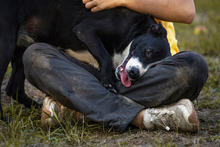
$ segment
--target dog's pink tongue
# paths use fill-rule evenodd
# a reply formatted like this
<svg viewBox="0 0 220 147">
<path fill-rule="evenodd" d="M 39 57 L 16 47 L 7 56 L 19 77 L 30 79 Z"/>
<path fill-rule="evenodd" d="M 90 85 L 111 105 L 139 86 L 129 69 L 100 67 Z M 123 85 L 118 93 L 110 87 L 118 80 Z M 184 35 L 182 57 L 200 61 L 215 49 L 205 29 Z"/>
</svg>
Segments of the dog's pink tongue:
<svg viewBox="0 0 220 147">
<path fill-rule="evenodd" d="M 131 82 L 129 78 L 128 77 L 126 70 L 123 70 L 125 69 L 121 67 L 120 71 L 121 69 L 121 72 L 120 76 L 122 84 L 126 87 L 130 87 L 131 86 Z"/>
</svg>

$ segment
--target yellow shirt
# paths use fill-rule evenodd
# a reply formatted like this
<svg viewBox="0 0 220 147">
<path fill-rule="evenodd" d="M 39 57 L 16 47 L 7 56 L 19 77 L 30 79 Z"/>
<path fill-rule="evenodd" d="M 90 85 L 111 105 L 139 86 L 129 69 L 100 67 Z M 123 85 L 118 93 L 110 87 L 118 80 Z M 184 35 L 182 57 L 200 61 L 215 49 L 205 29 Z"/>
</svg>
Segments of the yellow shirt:
<svg viewBox="0 0 220 147">
<path fill-rule="evenodd" d="M 163 26 L 167 31 L 167 38 L 170 45 L 171 50 L 171 54 L 173 55 L 179 52 L 179 50 L 177 44 L 177 40 L 175 36 L 175 32 L 173 23 L 171 22 L 161 21 L 156 19 L 155 19 L 157 23 L 160 21 Z"/>
</svg>

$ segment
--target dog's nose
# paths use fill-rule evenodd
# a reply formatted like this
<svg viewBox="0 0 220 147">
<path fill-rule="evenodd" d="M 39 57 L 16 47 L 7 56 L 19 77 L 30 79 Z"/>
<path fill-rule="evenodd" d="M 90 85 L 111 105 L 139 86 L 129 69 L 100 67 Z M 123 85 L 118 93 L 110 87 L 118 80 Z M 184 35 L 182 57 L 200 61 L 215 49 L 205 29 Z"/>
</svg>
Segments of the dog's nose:
<svg viewBox="0 0 220 147">
<path fill-rule="evenodd" d="M 133 67 L 129 70 L 128 74 L 130 78 L 134 80 L 138 79 L 140 75 L 139 70 L 138 68 Z"/>
</svg>

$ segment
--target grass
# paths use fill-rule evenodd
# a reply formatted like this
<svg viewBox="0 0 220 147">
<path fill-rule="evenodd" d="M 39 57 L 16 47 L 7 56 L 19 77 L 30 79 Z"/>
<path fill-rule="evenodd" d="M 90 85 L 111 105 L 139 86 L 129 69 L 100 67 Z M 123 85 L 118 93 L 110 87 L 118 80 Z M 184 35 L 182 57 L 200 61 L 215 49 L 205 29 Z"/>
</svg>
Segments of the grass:
<svg viewBox="0 0 220 147">
<path fill-rule="evenodd" d="M 0 146 L 6 146 L 10 147 L 19 146 L 36 145 L 40 146 L 41 145 L 51 146 L 72 145 L 79 145 L 91 139 L 93 135 L 91 132 L 95 132 L 93 130 L 102 129 L 102 126 L 95 124 L 90 124 L 86 123 L 81 120 L 76 121 L 70 118 L 70 119 L 64 122 L 60 120 L 57 120 L 61 123 L 56 127 L 52 127 L 42 128 L 40 122 L 40 118 L 41 110 L 33 108 L 31 109 L 27 109 L 22 106 L 15 101 L 11 100 L 10 104 L 4 107 L 4 115 L 8 121 L 0 123 Z"/>
<path fill-rule="evenodd" d="M 209 66 L 209 77 L 204 87 L 199 96 L 199 103 L 195 105 L 197 109 L 201 124 L 201 131 L 195 134 L 176 132 L 171 132 L 159 131 L 149 132 L 145 130 L 137 129 L 129 131 L 123 134 L 120 134 L 110 128 L 104 128 L 100 125 L 91 122 L 87 123 L 81 120 L 77 121 L 77 122 L 72 119 L 65 122 L 61 121 L 57 127 L 52 127 L 42 128 L 40 124 L 40 115 L 41 111 L 37 109 L 27 109 L 13 100 L 7 105 L 3 103 L 4 114 L 8 122 L 0 122 L 0 146 L 12 147 L 17 146 L 140 146 L 202 146 L 220 146 L 220 65 L 220 43 L 219 39 L 220 25 L 220 1 L 216 0 L 195 0 L 197 14 L 195 20 L 191 25 L 181 24 L 175 24 L 176 34 L 178 41 L 178 45 L 181 51 L 185 50 L 196 52 L 204 56 Z M 195 31 L 199 26 L 207 29 L 205 31 L 197 32 Z M 9 76 L 11 72 L 11 67 L 9 66 L 6 76 Z"/>
<path fill-rule="evenodd" d="M 191 25 L 181 24 L 175 24 L 176 32 L 179 46 L 181 50 L 193 51 L 198 53 L 204 56 L 209 66 L 209 77 L 200 95 L 201 101 L 198 107 L 219 108 L 220 104 L 220 43 L 219 39 L 220 25 L 220 1 L 212 0 L 208 1 L 202 0 L 195 0 L 196 10 L 197 10 L 197 14 L 194 21 Z M 196 33 L 195 31 L 197 27 L 202 27 L 206 28 L 206 31 L 201 31 L 200 33 Z"/>
</svg>

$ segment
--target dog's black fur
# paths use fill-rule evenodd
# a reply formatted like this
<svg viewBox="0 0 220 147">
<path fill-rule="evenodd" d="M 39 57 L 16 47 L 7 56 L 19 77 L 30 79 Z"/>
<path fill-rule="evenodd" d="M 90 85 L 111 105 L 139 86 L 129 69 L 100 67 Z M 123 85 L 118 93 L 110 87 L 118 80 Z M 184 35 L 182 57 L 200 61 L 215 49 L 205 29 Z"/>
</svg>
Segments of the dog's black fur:
<svg viewBox="0 0 220 147">
<path fill-rule="evenodd" d="M 101 75 L 103 84 L 109 86 L 108 88 L 115 85 L 112 79 L 112 66 L 111 57 L 115 53 L 120 53 L 135 38 L 139 35 L 140 41 L 146 41 L 140 36 L 147 33 L 148 29 L 151 25 L 156 23 L 152 17 L 144 14 L 140 14 L 125 8 L 116 8 L 95 13 L 91 13 L 90 10 L 87 10 L 80 0 L 1 0 L 0 3 L 0 84 L 2 82 L 5 72 L 10 61 L 12 65 L 13 71 L 9 82 L 6 89 L 7 94 L 22 103 L 27 107 L 31 107 L 31 105 L 38 106 L 38 104 L 30 99 L 24 92 L 24 81 L 25 77 L 23 71 L 22 55 L 26 48 L 31 44 L 35 42 L 43 42 L 51 44 L 55 46 L 59 46 L 64 49 L 70 48 L 74 51 L 84 50 L 88 50 L 98 62 L 101 70 Z M 1 114 L 1 119 L 3 119 L 2 114 L 2 107 L 0 104 Z"/>
</svg>

